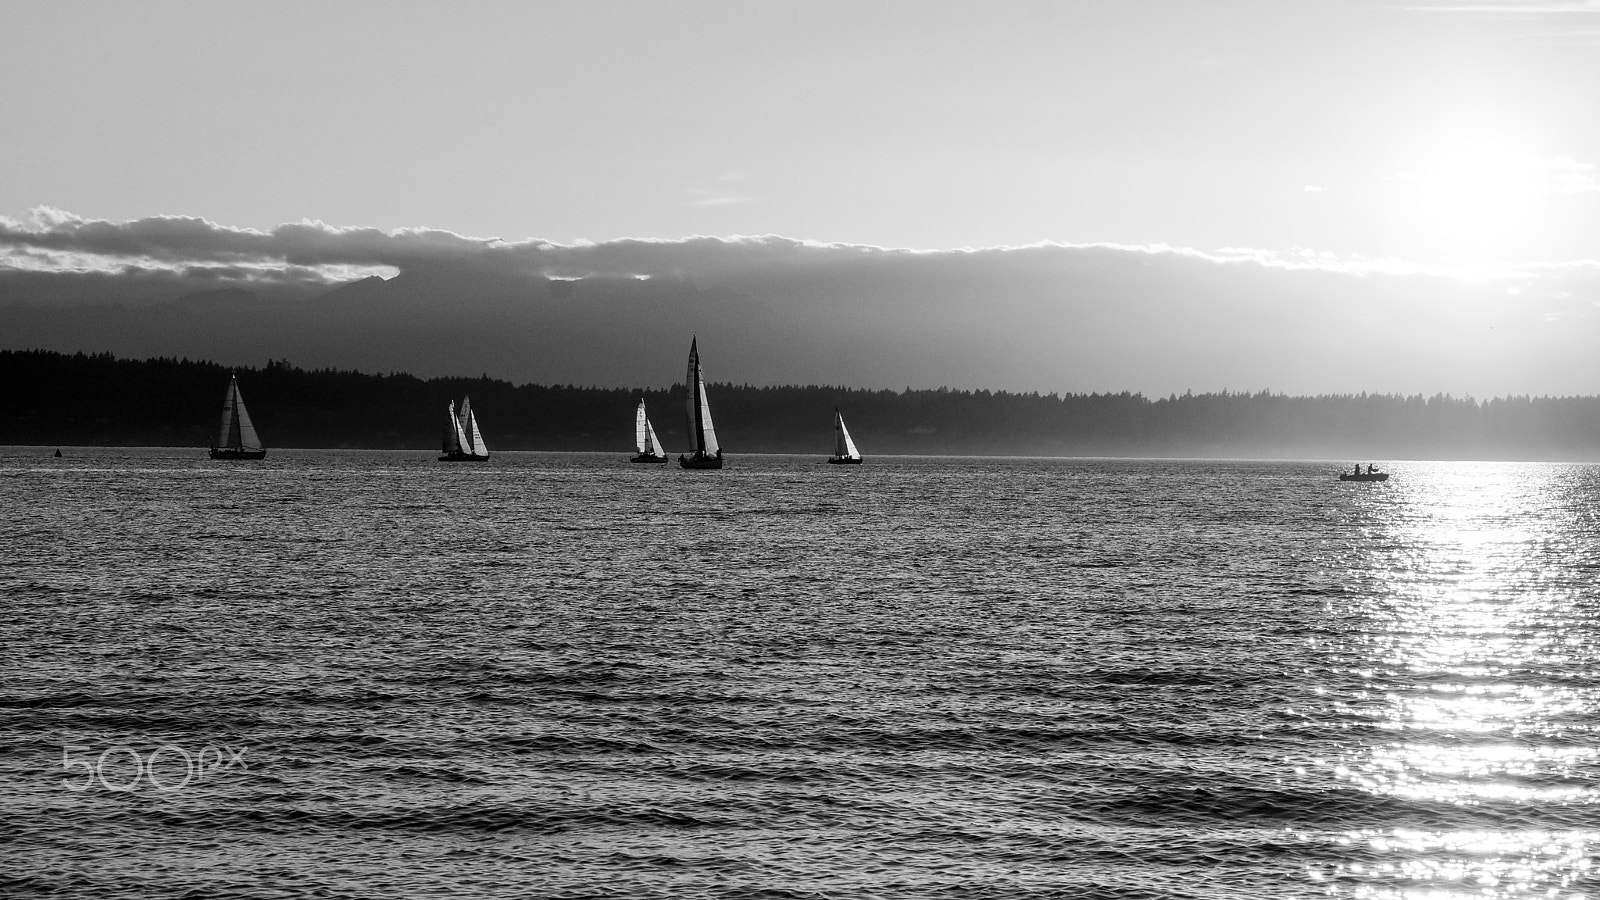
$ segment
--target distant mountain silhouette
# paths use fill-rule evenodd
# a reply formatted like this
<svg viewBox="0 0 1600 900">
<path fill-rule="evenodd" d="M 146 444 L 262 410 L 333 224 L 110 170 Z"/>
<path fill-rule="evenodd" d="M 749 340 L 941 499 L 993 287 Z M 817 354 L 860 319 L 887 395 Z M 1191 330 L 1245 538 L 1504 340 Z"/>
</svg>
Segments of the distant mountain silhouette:
<svg viewBox="0 0 1600 900">
<path fill-rule="evenodd" d="M 1170 249 L 1048 245 L 963 251 L 918 252 L 762 238 L 616 241 L 598 245 L 499 244 L 434 233 L 387 234 L 287 225 L 268 235 L 165 220 L 88 228 L 122 254 L 206 252 L 204 264 L 126 265 L 116 271 L 42 273 L 0 266 L 0 349 L 112 352 L 125 357 L 204 358 L 237 365 L 284 357 L 312 367 L 411 372 L 423 378 L 471 371 L 525 383 L 663 387 L 681 378 L 688 338 L 697 333 L 709 379 L 757 385 L 826 384 L 1070 391 L 1331 385 L 1345 391 L 1421 384 L 1484 394 L 1497 385 L 1588 385 L 1600 322 L 1579 299 L 1589 293 L 1576 273 L 1537 296 L 1482 282 L 1415 273 L 1294 266 Z M 100 245 L 73 231 L 28 236 L 29 240 Z M 175 231 L 204 244 L 175 246 L 147 239 Z M 376 269 L 391 275 L 329 282 L 341 273 Z"/>
<path fill-rule="evenodd" d="M 175 300 L 163 302 L 157 305 L 164 308 L 201 309 L 227 304 L 235 305 L 258 302 L 258 295 L 253 291 L 238 287 L 227 287 L 213 290 L 199 291 L 185 294 Z"/>
<path fill-rule="evenodd" d="M 525 276 L 489 277 L 440 271 L 358 280 L 318 294 L 281 295 L 266 303 L 248 290 L 231 289 L 186 293 L 172 300 L 134 305 L 96 302 L 78 305 L 11 304 L 3 309 L 7 343 L 14 347 L 110 350 L 124 355 L 205 356 L 228 360 L 260 358 L 264 350 L 377 371 L 404 369 L 430 374 L 470 371 L 527 373 L 551 382 L 594 384 L 663 384 L 680 377 L 690 334 L 697 330 L 708 350 L 710 372 L 725 374 L 810 368 L 813 363 L 800 349 L 814 341 L 796 323 L 768 306 L 729 291 L 700 289 L 685 281 L 606 278 L 570 282 Z"/>
</svg>

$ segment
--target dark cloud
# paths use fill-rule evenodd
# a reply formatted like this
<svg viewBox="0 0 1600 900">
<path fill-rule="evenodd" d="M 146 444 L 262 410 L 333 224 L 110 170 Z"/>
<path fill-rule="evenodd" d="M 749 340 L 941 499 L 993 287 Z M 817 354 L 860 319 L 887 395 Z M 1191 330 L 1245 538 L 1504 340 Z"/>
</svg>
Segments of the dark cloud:
<svg viewBox="0 0 1600 900">
<path fill-rule="evenodd" d="M 1386 391 L 1490 394 L 1593 392 L 1586 359 L 1600 332 L 1600 266 L 1592 262 L 1498 270 L 1446 271 L 1388 261 L 1353 261 L 1235 249 L 1206 253 L 1182 248 L 1055 244 L 933 252 L 811 242 L 773 236 L 668 240 L 631 239 L 576 245 L 474 238 L 426 228 L 393 232 L 301 222 L 262 233 L 179 216 L 104 223 L 45 209 L 28 224 L 0 220 L 0 333 L 6 346 L 205 356 L 441 374 L 486 371 L 512 380 L 615 385 L 668 383 L 678 376 L 688 333 L 700 333 L 713 378 L 760 383 L 844 383 L 869 387 L 939 386 L 1053 391 L 1271 389 L 1300 393 Z M 269 304 L 171 304 L 187 295 L 245 286 Z M 63 307 L 114 304 L 148 309 L 111 317 Z"/>
</svg>

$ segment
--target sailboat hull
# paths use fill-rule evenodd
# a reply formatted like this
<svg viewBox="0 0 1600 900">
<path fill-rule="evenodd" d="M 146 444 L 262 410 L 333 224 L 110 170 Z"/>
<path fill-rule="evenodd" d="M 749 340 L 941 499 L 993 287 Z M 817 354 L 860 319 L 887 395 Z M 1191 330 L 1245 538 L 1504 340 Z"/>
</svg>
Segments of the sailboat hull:
<svg viewBox="0 0 1600 900">
<path fill-rule="evenodd" d="M 453 462 L 485 462 L 489 460 L 489 455 L 481 455 L 459 452 L 451 452 L 438 457 L 438 461 Z"/>
<path fill-rule="evenodd" d="M 645 453 L 640 453 L 629 460 L 634 463 L 665 463 L 669 460 L 663 455 L 657 455 Z"/>
<path fill-rule="evenodd" d="M 693 456 L 685 456 L 681 455 L 678 459 L 681 468 L 686 469 L 709 470 L 719 470 L 723 468 L 723 462 L 720 455 L 712 456 L 697 451 Z"/>
<path fill-rule="evenodd" d="M 209 453 L 210 458 L 214 460 L 259 460 L 264 458 L 266 454 L 266 449 L 253 450 L 226 448 L 210 448 Z"/>
<path fill-rule="evenodd" d="M 845 465 L 858 465 L 862 463 L 863 459 L 859 457 L 831 457 L 826 461 L 830 464 Z"/>
</svg>

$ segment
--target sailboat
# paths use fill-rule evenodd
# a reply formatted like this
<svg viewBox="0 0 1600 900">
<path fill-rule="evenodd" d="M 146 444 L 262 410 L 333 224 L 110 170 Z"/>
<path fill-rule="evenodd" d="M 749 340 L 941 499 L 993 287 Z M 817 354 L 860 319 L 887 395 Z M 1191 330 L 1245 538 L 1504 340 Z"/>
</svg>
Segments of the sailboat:
<svg viewBox="0 0 1600 900">
<path fill-rule="evenodd" d="M 836 407 L 834 416 L 835 432 L 835 445 L 834 454 L 826 461 L 831 464 L 861 464 L 863 459 L 855 445 L 843 421 L 842 416 Z"/>
<path fill-rule="evenodd" d="M 697 348 L 697 338 L 692 338 L 686 376 L 688 430 L 692 454 L 688 456 L 680 455 L 678 459 L 681 467 L 687 469 L 722 469 L 722 452 L 717 440 L 709 409 L 703 375 Z"/>
<path fill-rule="evenodd" d="M 470 405 L 470 398 L 464 397 L 459 414 L 457 413 L 454 401 L 450 401 L 448 408 L 448 421 L 442 449 L 444 454 L 438 457 L 438 461 L 488 461 L 489 451 L 483 439 L 474 413 Z"/>
<path fill-rule="evenodd" d="M 235 375 L 230 374 L 230 383 L 224 399 L 218 438 L 209 449 L 210 459 L 239 460 L 259 460 L 265 457 L 266 451 L 257 433 L 242 399 Z"/>
<path fill-rule="evenodd" d="M 660 442 L 646 414 L 645 401 L 641 398 L 637 407 L 635 432 L 637 455 L 631 458 L 632 463 L 665 463 L 668 459 L 661 451 Z"/>
</svg>

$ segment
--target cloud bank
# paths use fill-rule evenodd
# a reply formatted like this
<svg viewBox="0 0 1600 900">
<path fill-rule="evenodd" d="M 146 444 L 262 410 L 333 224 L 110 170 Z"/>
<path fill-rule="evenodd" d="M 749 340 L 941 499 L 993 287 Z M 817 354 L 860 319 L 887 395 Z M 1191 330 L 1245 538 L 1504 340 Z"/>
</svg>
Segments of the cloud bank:
<svg viewBox="0 0 1600 900">
<path fill-rule="evenodd" d="M 679 378 L 689 334 L 699 334 L 711 378 L 735 382 L 978 388 L 1052 392 L 1270 389 L 1290 393 L 1418 392 L 1480 395 L 1600 393 L 1590 357 L 1600 335 L 1600 263 L 1590 260 L 1554 265 L 1444 267 L 1241 248 L 1053 244 L 933 251 L 826 243 L 773 236 L 622 240 L 579 244 L 472 237 L 429 228 L 390 232 L 305 221 L 260 231 L 170 215 L 114 223 L 41 208 L 25 221 L 0 218 L 0 343 L 7 347 L 203 357 L 244 364 L 285 357 L 297 364 L 436 375 L 485 373 L 515 381 L 609 385 L 666 385 Z"/>
</svg>

